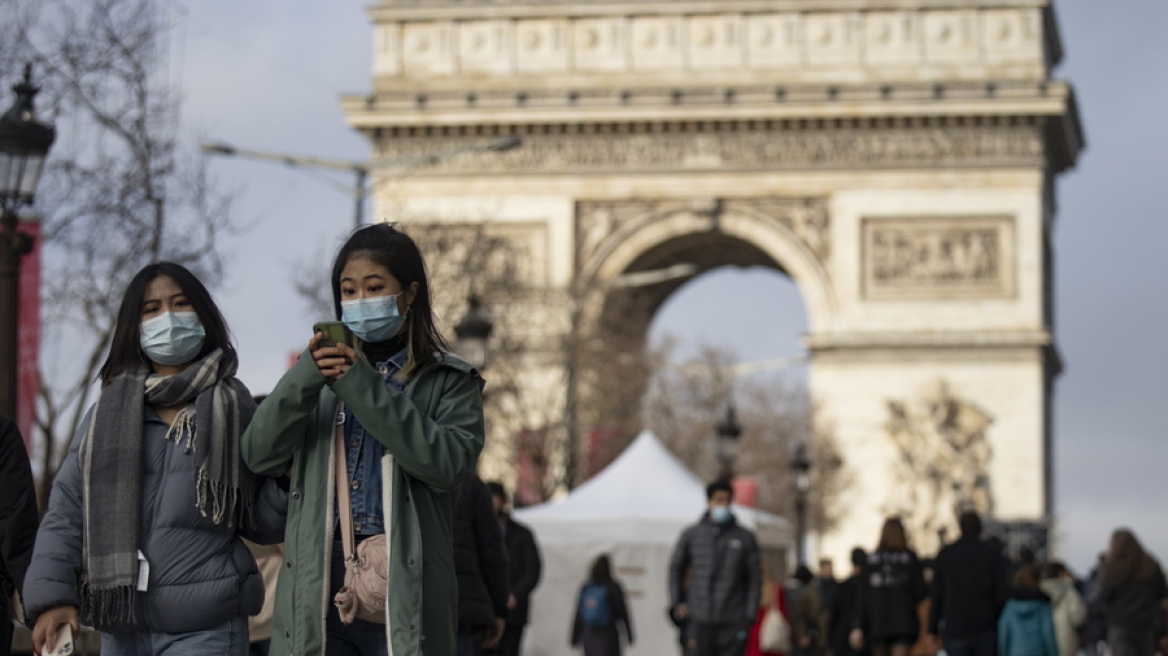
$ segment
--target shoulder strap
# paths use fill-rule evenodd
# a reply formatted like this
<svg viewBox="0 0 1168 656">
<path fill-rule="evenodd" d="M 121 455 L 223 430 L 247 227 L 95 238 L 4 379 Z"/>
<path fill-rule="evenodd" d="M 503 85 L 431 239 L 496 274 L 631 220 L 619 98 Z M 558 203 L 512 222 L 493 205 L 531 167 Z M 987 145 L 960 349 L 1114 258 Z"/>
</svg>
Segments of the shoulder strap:
<svg viewBox="0 0 1168 656">
<path fill-rule="evenodd" d="M 334 450 L 336 489 L 336 498 L 339 514 L 339 525 L 341 530 L 344 553 L 346 563 L 354 557 L 354 534 L 348 472 L 347 466 L 344 430 L 344 401 L 338 401 L 336 413 L 334 420 Z"/>
</svg>

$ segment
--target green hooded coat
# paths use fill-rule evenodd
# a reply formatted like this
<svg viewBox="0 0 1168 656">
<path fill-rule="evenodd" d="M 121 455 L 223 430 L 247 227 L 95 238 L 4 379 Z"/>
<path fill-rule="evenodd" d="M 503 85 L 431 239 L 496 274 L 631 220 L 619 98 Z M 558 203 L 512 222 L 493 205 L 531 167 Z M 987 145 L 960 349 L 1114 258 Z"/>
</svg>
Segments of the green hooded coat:
<svg viewBox="0 0 1168 656">
<path fill-rule="evenodd" d="M 256 472 L 276 475 L 291 470 L 285 563 L 279 577 L 272 628 L 271 654 L 304 656 L 324 653 L 326 613 L 336 611 L 328 593 L 331 552 L 335 523 L 335 480 L 332 441 L 337 402 L 342 399 L 370 434 L 385 446 L 382 469 L 389 569 L 389 584 L 386 628 L 390 656 L 453 656 L 457 621 L 457 583 L 452 553 L 452 515 L 460 482 L 473 470 L 484 443 L 481 377 L 469 365 L 447 354 L 414 375 L 401 393 L 390 388 L 363 357 L 329 387 L 307 351 L 262 403 L 241 441 L 245 463 Z"/>
</svg>

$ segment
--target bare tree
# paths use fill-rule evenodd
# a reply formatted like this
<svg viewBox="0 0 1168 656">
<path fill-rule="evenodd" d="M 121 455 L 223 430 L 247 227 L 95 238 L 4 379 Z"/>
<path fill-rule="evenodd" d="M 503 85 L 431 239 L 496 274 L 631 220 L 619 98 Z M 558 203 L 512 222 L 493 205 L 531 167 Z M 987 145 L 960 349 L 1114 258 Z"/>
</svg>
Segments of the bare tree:
<svg viewBox="0 0 1168 656">
<path fill-rule="evenodd" d="M 42 106 L 57 117 L 59 137 L 38 196 L 44 217 L 45 273 L 42 293 L 44 325 L 37 420 L 40 463 L 39 495 L 43 505 L 70 438 L 77 429 L 94 394 L 94 382 L 115 324 L 117 307 L 130 278 L 145 264 L 166 259 L 189 267 L 209 286 L 218 282 L 223 268 L 217 252 L 218 238 L 231 227 L 230 199 L 214 189 L 200 158 L 185 153 L 179 142 L 180 96 L 170 80 L 169 5 L 151 0 L 8 0 L 0 5 L 0 19 L 19 48 L 0 50 L 0 57 L 12 57 L 16 51 L 31 58 L 45 89 Z M 12 62 L 0 61 L 0 70 L 13 70 Z"/>
<path fill-rule="evenodd" d="M 670 364 L 677 342 L 669 338 L 654 354 L 655 369 L 644 403 L 644 421 L 686 465 L 707 481 L 717 476 L 719 467 L 715 457 L 715 426 L 723 419 L 728 403 L 735 403 L 743 433 L 739 440 L 736 476 L 754 478 L 757 482 L 759 508 L 789 517 L 794 516 L 793 483 L 789 467 L 797 444 L 806 442 L 813 465 L 808 503 L 808 526 L 811 531 L 823 532 L 833 527 L 840 515 L 838 500 L 851 479 L 844 469 L 829 422 L 819 416 L 806 390 L 776 375 L 736 379 L 729 367 L 736 359 L 732 351 L 704 345 L 694 360 L 683 364 Z"/>
</svg>

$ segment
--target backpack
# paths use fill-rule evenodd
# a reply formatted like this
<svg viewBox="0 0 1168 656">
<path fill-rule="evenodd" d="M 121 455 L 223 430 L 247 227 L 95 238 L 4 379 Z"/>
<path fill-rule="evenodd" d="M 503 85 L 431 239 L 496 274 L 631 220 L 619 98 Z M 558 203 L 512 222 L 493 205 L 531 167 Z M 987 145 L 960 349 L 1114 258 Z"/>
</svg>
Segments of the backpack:
<svg viewBox="0 0 1168 656">
<path fill-rule="evenodd" d="M 612 625 L 613 621 L 611 605 L 607 589 L 603 586 L 595 583 L 589 583 L 581 592 L 579 607 L 580 620 L 586 628 L 606 628 Z"/>
</svg>

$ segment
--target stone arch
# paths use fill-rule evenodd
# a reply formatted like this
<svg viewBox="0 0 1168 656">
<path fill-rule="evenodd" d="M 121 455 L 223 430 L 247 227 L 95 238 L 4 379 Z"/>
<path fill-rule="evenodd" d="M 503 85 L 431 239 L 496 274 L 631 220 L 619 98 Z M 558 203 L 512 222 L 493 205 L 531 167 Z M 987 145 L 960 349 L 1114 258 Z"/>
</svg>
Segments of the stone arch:
<svg viewBox="0 0 1168 656">
<path fill-rule="evenodd" d="M 719 203 L 710 209 L 676 208 L 648 212 L 617 227 L 581 263 L 577 281 L 603 288 L 625 274 L 639 270 L 663 267 L 683 261 L 678 257 L 658 256 L 657 261 L 645 262 L 645 255 L 657 251 L 668 252 L 670 244 L 694 237 L 735 240 L 757 251 L 757 255 L 699 257 L 698 266 L 702 272 L 724 265 L 762 265 L 780 270 L 793 278 L 803 297 L 808 320 L 808 330 L 813 332 L 830 323 L 836 308 L 835 292 L 824 259 L 830 255 L 825 238 L 818 250 L 812 245 L 820 243 L 806 233 L 802 234 L 780 211 L 807 207 L 815 201 L 780 201 L 770 211 L 756 203 Z M 666 297 L 677 285 L 667 287 Z"/>
</svg>

